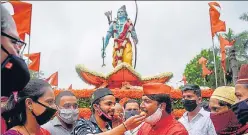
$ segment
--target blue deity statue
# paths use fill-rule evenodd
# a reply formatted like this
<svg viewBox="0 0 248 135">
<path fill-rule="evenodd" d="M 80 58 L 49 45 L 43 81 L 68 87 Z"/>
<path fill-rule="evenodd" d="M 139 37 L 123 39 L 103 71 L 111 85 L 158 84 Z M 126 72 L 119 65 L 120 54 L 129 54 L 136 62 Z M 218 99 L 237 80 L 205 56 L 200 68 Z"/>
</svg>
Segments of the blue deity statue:
<svg viewBox="0 0 248 135">
<path fill-rule="evenodd" d="M 103 49 L 103 54 L 105 51 L 105 50 L 109 43 L 109 40 L 112 36 L 114 38 L 113 59 L 112 65 L 115 67 L 121 63 L 124 62 L 132 66 L 132 56 L 133 58 L 132 44 L 130 40 L 130 35 L 133 41 L 135 45 L 136 44 L 138 43 L 138 40 L 133 24 L 129 18 L 126 10 L 126 6 L 124 5 L 118 10 L 117 14 L 117 18 L 113 19 L 115 20 L 110 23 L 109 29 L 105 38 Z"/>
</svg>

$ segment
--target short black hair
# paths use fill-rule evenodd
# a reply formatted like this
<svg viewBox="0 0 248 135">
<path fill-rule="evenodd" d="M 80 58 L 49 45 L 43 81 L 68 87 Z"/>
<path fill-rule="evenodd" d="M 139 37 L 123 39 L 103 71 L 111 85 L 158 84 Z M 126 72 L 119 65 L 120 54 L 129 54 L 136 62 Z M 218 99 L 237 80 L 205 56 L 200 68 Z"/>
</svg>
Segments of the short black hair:
<svg viewBox="0 0 248 135">
<path fill-rule="evenodd" d="M 222 100 L 218 100 L 219 105 L 222 106 L 227 106 L 229 110 L 230 108 L 231 110 L 232 105 L 231 104 L 226 102 Z"/>
<path fill-rule="evenodd" d="M 171 114 L 172 110 L 172 107 L 170 95 L 166 94 L 153 94 L 149 95 L 145 95 L 152 100 L 154 100 L 158 102 L 159 104 L 164 103 L 166 103 L 166 107 L 165 111 L 169 114 Z"/>
<path fill-rule="evenodd" d="M 194 92 L 194 94 L 198 96 L 199 97 L 201 97 L 201 90 L 199 86 L 194 84 L 187 84 L 182 88 L 182 92 L 190 90 Z"/>
<path fill-rule="evenodd" d="M 61 98 L 65 96 L 72 96 L 76 97 L 71 91 L 67 90 L 63 91 L 62 91 L 56 96 L 55 101 L 56 105 L 59 105 L 60 103 Z"/>
<path fill-rule="evenodd" d="M 45 80 L 39 79 L 31 79 L 22 91 L 18 92 L 16 99 L 14 94 L 12 94 L 9 98 L 7 104 L 5 107 L 5 111 L 2 114 L 2 115 L 5 120 L 7 125 L 7 129 L 9 129 L 15 126 L 23 126 L 25 123 L 27 119 L 26 112 L 26 106 L 25 101 L 27 98 L 31 98 L 34 102 L 37 102 L 39 98 L 43 96 L 47 89 L 43 89 L 44 87 L 48 87 L 51 88 L 51 85 L 47 82 Z"/>
<path fill-rule="evenodd" d="M 140 108 L 140 105 L 138 101 L 134 99 L 129 99 L 128 101 L 124 103 L 124 108 L 126 108 L 126 105 L 129 103 L 137 103 Z"/>
</svg>

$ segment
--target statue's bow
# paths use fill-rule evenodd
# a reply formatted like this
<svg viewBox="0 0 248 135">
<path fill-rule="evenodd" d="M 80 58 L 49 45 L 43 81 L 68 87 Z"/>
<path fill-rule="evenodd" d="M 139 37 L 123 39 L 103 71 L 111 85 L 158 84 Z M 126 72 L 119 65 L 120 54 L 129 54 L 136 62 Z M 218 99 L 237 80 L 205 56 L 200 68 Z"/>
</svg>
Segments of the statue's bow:
<svg viewBox="0 0 248 135">
<path fill-rule="evenodd" d="M 138 13 L 138 8 L 137 1 L 135 0 L 136 10 L 136 12 L 134 24 L 134 29 L 136 24 Z M 136 68 L 137 56 L 137 45 L 136 44 L 134 45 L 135 49 L 135 57 L 134 66 L 134 70 Z"/>
</svg>

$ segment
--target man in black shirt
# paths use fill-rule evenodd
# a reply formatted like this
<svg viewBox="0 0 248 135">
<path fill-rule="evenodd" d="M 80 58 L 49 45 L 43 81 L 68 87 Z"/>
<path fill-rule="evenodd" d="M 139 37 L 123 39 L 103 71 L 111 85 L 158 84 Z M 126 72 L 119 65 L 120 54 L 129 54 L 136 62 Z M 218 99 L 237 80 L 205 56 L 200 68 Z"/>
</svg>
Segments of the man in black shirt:
<svg viewBox="0 0 248 135">
<path fill-rule="evenodd" d="M 75 127 L 73 130 L 73 135 L 86 135 L 99 134 L 99 133 L 103 135 L 120 135 L 124 134 L 124 132 L 128 130 L 133 129 L 139 125 L 144 121 L 145 117 L 146 116 L 143 116 L 137 115 L 130 118 L 126 121 L 120 125 L 115 128 L 112 129 L 112 121 L 114 113 L 114 108 L 116 101 L 116 100 L 112 92 L 107 88 L 102 88 L 97 90 L 92 94 L 91 101 L 92 116 L 91 116 L 90 120 L 81 119 L 77 122 Z"/>
</svg>

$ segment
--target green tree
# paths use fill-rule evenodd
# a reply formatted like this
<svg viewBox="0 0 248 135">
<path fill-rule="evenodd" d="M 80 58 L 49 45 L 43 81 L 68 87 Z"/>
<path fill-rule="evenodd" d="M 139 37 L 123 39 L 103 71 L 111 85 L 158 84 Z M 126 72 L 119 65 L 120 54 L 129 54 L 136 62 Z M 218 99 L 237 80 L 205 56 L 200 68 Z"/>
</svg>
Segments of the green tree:
<svg viewBox="0 0 248 135">
<path fill-rule="evenodd" d="M 233 72 L 232 73 L 233 82 L 236 82 L 238 75 L 238 71 L 241 65 L 245 63 L 248 63 L 248 31 L 244 31 L 238 34 L 235 34 L 233 30 L 229 28 L 229 30 L 228 32 L 224 34 L 224 38 L 228 40 L 230 42 L 234 40 L 235 40 L 235 42 L 233 46 L 228 48 L 226 51 L 227 56 L 226 61 L 230 62 L 229 63 L 229 71 Z"/>
<path fill-rule="evenodd" d="M 200 86 L 204 86 L 204 82 L 205 82 L 205 86 L 207 86 L 211 88 L 215 88 L 216 87 L 215 83 L 214 66 L 214 60 L 213 53 L 211 49 L 205 49 L 201 51 L 200 54 L 196 55 L 186 66 L 184 73 L 187 79 L 188 83 L 192 84 L 196 84 Z M 202 57 L 208 59 L 207 67 L 208 69 L 213 71 L 213 73 L 209 75 L 204 79 L 202 76 L 202 67 L 198 62 L 198 60 Z M 224 85 L 224 79 L 223 72 L 220 66 L 220 57 L 218 56 L 216 56 L 216 60 L 217 78 L 218 85 Z M 216 48 L 215 47 L 215 51 L 216 55 L 218 53 L 218 49 Z"/>
<path fill-rule="evenodd" d="M 37 72 L 35 71 L 29 70 L 31 79 L 43 79 L 44 78 L 43 75 L 44 77 L 44 72 L 42 71 Z"/>
<path fill-rule="evenodd" d="M 239 18 L 240 20 L 247 21 L 248 23 L 248 11 L 247 13 L 243 13 Z"/>
</svg>

